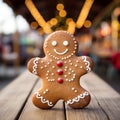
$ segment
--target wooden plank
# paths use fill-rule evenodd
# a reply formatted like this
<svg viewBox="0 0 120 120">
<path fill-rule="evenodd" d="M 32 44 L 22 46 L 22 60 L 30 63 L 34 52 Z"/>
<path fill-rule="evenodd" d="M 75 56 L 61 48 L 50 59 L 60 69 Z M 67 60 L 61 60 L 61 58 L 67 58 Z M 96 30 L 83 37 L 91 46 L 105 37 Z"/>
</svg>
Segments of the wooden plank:
<svg viewBox="0 0 120 120">
<path fill-rule="evenodd" d="M 67 120 L 100 120 L 120 120 L 120 95 L 111 87 L 104 81 L 96 75 L 92 72 L 86 75 L 81 78 L 81 83 L 84 87 L 85 88 L 89 91 L 92 97 L 90 104 L 84 109 L 74 110 L 67 106 L 66 107 L 67 110 L 66 113 Z"/>
<path fill-rule="evenodd" d="M 47 119 L 52 120 L 65 120 L 64 109 L 63 102 L 62 100 L 57 103 L 52 109 L 45 110 L 36 108 L 32 103 L 31 98 L 34 92 L 39 89 L 41 85 L 39 80 L 38 83 L 34 89 L 33 92 L 29 98 L 26 105 L 25 106 L 25 107 L 22 112 L 20 117 L 19 120 L 49 120 Z"/>
<path fill-rule="evenodd" d="M 12 120 L 16 119 L 16 118 L 18 115 L 24 104 L 32 89 L 35 84 L 36 84 L 37 80 L 38 77 L 37 77 L 33 75 L 27 71 L 24 72 L 24 73 L 17 78 L 6 87 L 2 90 L 1 89 L 0 96 L 0 120 Z"/>
</svg>

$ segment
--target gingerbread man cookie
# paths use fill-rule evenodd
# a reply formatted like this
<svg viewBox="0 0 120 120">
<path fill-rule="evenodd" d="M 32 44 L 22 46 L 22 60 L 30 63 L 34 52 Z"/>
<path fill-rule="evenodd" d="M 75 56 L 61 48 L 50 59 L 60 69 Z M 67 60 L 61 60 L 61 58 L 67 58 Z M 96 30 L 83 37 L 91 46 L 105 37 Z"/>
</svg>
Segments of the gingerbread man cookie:
<svg viewBox="0 0 120 120">
<path fill-rule="evenodd" d="M 28 63 L 28 68 L 30 72 L 40 77 L 42 81 L 42 87 L 38 91 L 34 93 L 32 100 L 34 105 L 40 108 L 46 109 L 51 108 L 55 105 L 58 100 L 63 99 L 67 105 L 68 105 L 73 108 L 83 108 L 89 104 L 91 98 L 89 92 L 85 90 L 85 89 L 81 87 L 79 81 L 81 76 L 91 71 L 93 67 L 93 61 L 87 56 L 79 56 L 81 57 L 76 56 L 76 55 L 78 51 L 78 44 L 74 36 L 65 31 L 56 31 L 48 36 L 44 43 L 44 51 L 46 56 L 43 58 L 35 57 L 37 58 L 32 58 Z"/>
</svg>

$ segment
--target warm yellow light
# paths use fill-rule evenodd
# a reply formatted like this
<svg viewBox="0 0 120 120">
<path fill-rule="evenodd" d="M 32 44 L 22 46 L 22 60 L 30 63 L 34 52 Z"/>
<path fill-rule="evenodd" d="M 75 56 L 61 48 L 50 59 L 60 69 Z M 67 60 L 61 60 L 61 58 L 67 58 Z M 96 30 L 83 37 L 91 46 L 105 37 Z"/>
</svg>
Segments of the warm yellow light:
<svg viewBox="0 0 120 120">
<path fill-rule="evenodd" d="M 117 20 L 113 20 L 112 23 L 112 30 L 113 28 L 112 34 L 113 38 L 118 38 L 118 31 L 117 33 L 119 26 L 119 22 Z"/>
<path fill-rule="evenodd" d="M 38 27 L 38 23 L 37 22 L 33 22 L 30 24 L 32 29 L 36 29 Z"/>
<path fill-rule="evenodd" d="M 64 17 L 68 14 L 67 13 L 65 10 L 60 10 L 59 15 L 59 16 Z"/>
<path fill-rule="evenodd" d="M 44 30 L 45 33 L 48 34 L 52 32 L 52 28 L 51 30 L 50 26 L 45 20 L 36 7 L 32 1 L 33 0 L 25 0 L 25 3 L 27 7 L 28 8 L 32 15 L 38 23 Z"/>
<path fill-rule="evenodd" d="M 67 18 L 66 23 L 66 24 L 70 24 L 68 23 L 74 20 L 71 18 Z"/>
<path fill-rule="evenodd" d="M 113 20 L 112 23 L 112 25 L 114 28 L 118 28 L 119 22 L 117 20 Z"/>
<path fill-rule="evenodd" d="M 51 26 L 52 25 L 56 25 L 58 21 L 57 20 L 56 18 L 52 18 L 50 21 Z"/>
<path fill-rule="evenodd" d="M 27 7 L 31 13 L 33 17 L 34 17 L 38 24 L 38 25 L 42 27 L 45 34 L 51 34 L 49 33 L 53 32 L 52 27 L 51 29 L 52 26 L 57 24 L 58 20 L 57 22 L 57 19 L 53 18 L 52 20 L 48 21 L 46 21 L 35 5 L 33 1 L 34 0 L 25 0 L 25 3 Z M 68 27 L 68 29 L 67 30 L 71 32 L 69 33 L 74 33 L 75 31 L 75 27 L 80 29 L 83 25 L 87 17 L 89 12 L 94 0 L 85 0 L 85 2 L 80 13 L 79 13 L 76 23 L 71 19 L 69 19 L 71 18 L 67 19 L 66 23 Z M 56 5 L 56 9 L 58 10 L 60 18 L 61 17 L 66 17 L 67 13 L 64 9 L 64 5 L 61 3 L 60 3 Z M 88 26 L 88 22 L 87 24 L 87 27 L 90 26 L 90 23 Z"/>
<path fill-rule="evenodd" d="M 37 29 L 40 35 L 43 35 L 44 33 L 43 29 L 41 28 L 39 28 Z"/>
<path fill-rule="evenodd" d="M 73 21 L 71 21 L 68 23 L 68 27 L 67 31 L 72 34 L 74 34 L 75 30 L 75 22 Z"/>
<path fill-rule="evenodd" d="M 92 6 L 94 0 L 85 0 L 85 2 L 79 15 L 77 20 L 76 25 L 77 28 L 81 28 L 83 26 L 84 22 L 86 19 L 90 10 L 90 9 Z"/>
<path fill-rule="evenodd" d="M 92 24 L 90 20 L 86 20 L 84 24 L 84 27 L 89 28 L 90 28 Z"/>
<path fill-rule="evenodd" d="M 53 31 L 49 29 L 50 26 L 47 22 L 44 27 L 42 27 L 44 31 L 46 34 L 49 34 Z"/>
<path fill-rule="evenodd" d="M 62 3 L 58 3 L 60 4 L 57 4 L 56 9 L 59 11 L 64 9 L 64 5 Z"/>
<path fill-rule="evenodd" d="M 118 16 L 120 13 L 120 7 L 118 7 L 114 10 L 113 14 L 116 16 Z"/>
</svg>

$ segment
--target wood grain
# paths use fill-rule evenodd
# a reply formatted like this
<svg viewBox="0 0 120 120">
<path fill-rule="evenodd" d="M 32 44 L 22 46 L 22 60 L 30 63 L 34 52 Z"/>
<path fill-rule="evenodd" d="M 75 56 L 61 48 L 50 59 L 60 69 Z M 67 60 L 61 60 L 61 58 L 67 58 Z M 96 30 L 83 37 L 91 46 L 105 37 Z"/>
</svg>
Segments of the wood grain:
<svg viewBox="0 0 120 120">
<path fill-rule="evenodd" d="M 0 96 L 0 120 L 12 120 L 16 119 L 16 118 L 24 105 L 26 100 L 30 93 L 37 80 L 37 77 L 33 75 L 27 71 L 25 71 L 22 75 L 17 78 L 2 90 L 1 89 Z"/>
<path fill-rule="evenodd" d="M 40 82 L 39 80 L 36 86 L 33 91 L 33 92 L 29 98 L 26 105 L 25 104 L 25 108 L 23 110 L 23 112 L 22 112 L 20 117 L 19 120 L 65 120 L 64 109 L 63 102 L 62 100 L 57 103 L 54 107 L 54 108 L 46 110 L 40 109 L 39 109 L 32 104 L 31 98 L 34 92 L 39 89 L 41 85 Z"/>
<path fill-rule="evenodd" d="M 94 73 L 90 73 L 81 78 L 81 83 L 90 93 L 92 97 L 92 99 L 89 105 L 89 106 L 84 109 L 80 109 L 74 110 L 67 106 L 66 107 L 66 114 L 67 120 L 99 120 L 120 120 L 120 96 L 116 91 L 100 78 L 95 74 Z"/>
<path fill-rule="evenodd" d="M 90 92 L 92 98 L 90 104 L 84 109 L 73 109 L 68 106 L 64 104 L 62 100 L 57 103 L 54 108 L 47 110 L 39 109 L 35 107 L 32 103 L 31 98 L 34 92 L 39 89 L 41 85 L 40 80 L 34 75 L 33 75 L 27 71 L 24 72 L 24 73 L 12 82 L 2 90 L 1 89 L 0 96 L 0 120 L 49 120 L 99 120 L 120 120 L 120 96 L 115 90 L 99 77 L 95 74 L 92 72 L 86 75 L 81 78 L 81 85 L 85 88 Z"/>
</svg>

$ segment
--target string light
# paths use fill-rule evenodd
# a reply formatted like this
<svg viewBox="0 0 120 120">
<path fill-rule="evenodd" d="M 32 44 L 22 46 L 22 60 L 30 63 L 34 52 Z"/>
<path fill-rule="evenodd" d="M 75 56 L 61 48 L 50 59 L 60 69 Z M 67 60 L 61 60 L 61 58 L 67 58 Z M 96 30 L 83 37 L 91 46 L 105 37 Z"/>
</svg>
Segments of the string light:
<svg viewBox="0 0 120 120">
<path fill-rule="evenodd" d="M 60 10 L 59 15 L 61 17 L 65 17 L 67 14 L 68 13 L 64 10 Z"/>
<path fill-rule="evenodd" d="M 57 4 L 56 9 L 59 11 L 64 9 L 64 5 L 62 3 L 58 3 L 60 4 Z"/>
<path fill-rule="evenodd" d="M 50 23 L 52 26 L 57 24 L 58 22 L 59 21 L 55 18 L 52 18 L 50 21 Z"/>
<path fill-rule="evenodd" d="M 68 27 L 67 31 L 72 34 L 74 34 L 75 30 L 75 22 L 73 21 L 71 21 L 68 23 Z"/>
<path fill-rule="evenodd" d="M 83 26 L 84 22 L 87 17 L 89 12 L 94 0 L 86 0 L 81 11 L 77 20 L 76 25 L 77 28 L 81 28 Z"/>
<path fill-rule="evenodd" d="M 86 20 L 84 24 L 84 27 L 89 28 L 90 28 L 92 24 L 90 20 Z"/>
<path fill-rule="evenodd" d="M 34 21 L 34 23 L 33 21 L 30 25 L 32 29 L 36 29 L 38 27 L 38 23 Z"/>
<path fill-rule="evenodd" d="M 32 1 L 33 0 L 26 0 L 25 3 L 27 7 L 31 13 L 32 15 L 36 20 L 40 26 L 44 29 L 46 34 L 48 34 L 52 32 L 52 30 L 49 25 L 44 19 L 40 13 L 37 9 Z"/>
<path fill-rule="evenodd" d="M 43 35 L 44 33 L 43 28 L 38 28 L 37 30 L 40 35 Z"/>
<path fill-rule="evenodd" d="M 71 18 L 67 18 L 66 20 L 66 24 L 70 24 L 68 23 L 74 20 Z"/>
<path fill-rule="evenodd" d="M 87 17 L 89 12 L 94 0 L 85 0 L 85 2 L 80 13 L 79 14 L 78 18 L 76 22 L 74 22 L 72 18 L 67 18 L 66 20 L 67 13 L 68 12 L 64 10 L 64 5 L 61 3 L 57 4 L 56 8 L 59 12 L 59 17 L 53 18 L 49 21 L 46 22 L 43 17 L 37 9 L 32 1 L 33 0 L 25 0 L 25 3 L 27 7 L 35 19 L 38 23 L 43 29 L 43 31 L 47 34 L 51 33 L 52 31 L 53 33 L 53 26 L 55 26 L 56 24 L 56 28 L 54 27 L 55 29 L 54 30 L 62 29 L 66 30 L 72 34 L 74 34 L 75 30 L 75 28 L 79 28 L 80 29 L 83 25 L 87 28 L 89 28 L 90 27 L 92 23 L 91 22 L 86 20 Z M 60 19 L 60 17 L 65 18 L 63 21 L 64 27 L 62 26 L 57 25 L 59 21 L 60 23 L 60 21 L 56 19 Z M 64 21 L 65 19 L 65 23 Z M 69 27 L 66 27 L 67 26 Z"/>
</svg>

